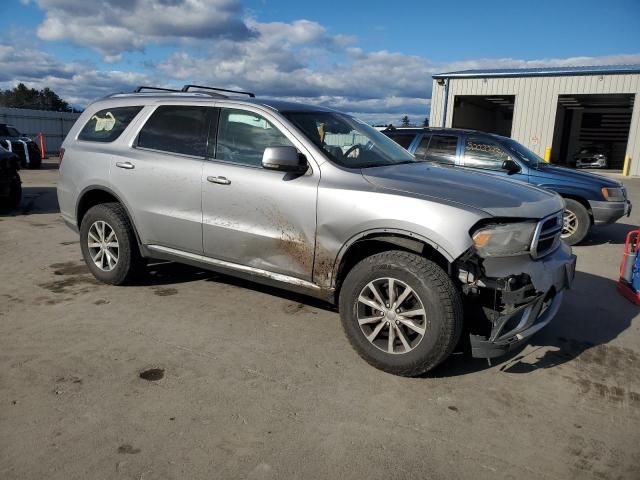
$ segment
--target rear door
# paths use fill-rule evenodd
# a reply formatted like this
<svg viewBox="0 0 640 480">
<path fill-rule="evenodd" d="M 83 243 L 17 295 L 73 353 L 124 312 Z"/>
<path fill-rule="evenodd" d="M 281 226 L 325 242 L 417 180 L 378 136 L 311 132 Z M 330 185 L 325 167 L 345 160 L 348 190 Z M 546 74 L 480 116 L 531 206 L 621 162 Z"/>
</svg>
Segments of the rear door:
<svg viewBox="0 0 640 480">
<path fill-rule="evenodd" d="M 202 253 L 202 229 L 201 186 L 203 164 L 206 151 L 209 128 L 214 110 L 210 107 L 187 105 L 164 105 L 156 108 L 146 121 L 134 142 L 134 148 L 127 150 L 126 155 L 114 155 L 111 167 L 112 183 L 127 204 L 143 243 L 163 246 L 198 254 Z"/>
</svg>

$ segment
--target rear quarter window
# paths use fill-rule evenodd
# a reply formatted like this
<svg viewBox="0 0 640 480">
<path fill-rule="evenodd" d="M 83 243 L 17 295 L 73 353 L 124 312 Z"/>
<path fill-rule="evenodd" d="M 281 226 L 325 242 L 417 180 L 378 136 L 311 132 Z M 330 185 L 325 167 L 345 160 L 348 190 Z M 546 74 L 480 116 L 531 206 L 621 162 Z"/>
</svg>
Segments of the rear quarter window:
<svg viewBox="0 0 640 480">
<path fill-rule="evenodd" d="M 78 140 L 97 142 L 111 142 L 116 140 L 140 111 L 144 107 L 140 106 L 132 106 L 128 107 L 118 107 L 100 110 L 90 117 L 78 136 Z"/>
</svg>

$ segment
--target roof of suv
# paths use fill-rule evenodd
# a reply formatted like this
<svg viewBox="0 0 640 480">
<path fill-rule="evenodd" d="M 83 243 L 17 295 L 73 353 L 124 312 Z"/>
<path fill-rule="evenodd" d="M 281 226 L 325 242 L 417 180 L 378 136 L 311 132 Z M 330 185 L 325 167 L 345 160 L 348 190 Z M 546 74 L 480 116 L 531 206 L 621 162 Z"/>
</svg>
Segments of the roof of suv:
<svg viewBox="0 0 640 480">
<path fill-rule="evenodd" d="M 499 138 L 508 138 L 496 134 L 474 130 L 468 129 L 436 127 L 417 127 L 413 128 L 409 127 L 410 128 L 401 128 L 387 129 L 382 131 L 383 133 L 391 135 L 398 134 L 417 134 L 425 132 L 449 134 L 462 134 L 460 133 L 473 134 L 486 135 Z"/>
<path fill-rule="evenodd" d="M 108 96 L 100 100 L 100 102 L 107 101 L 110 99 L 137 99 L 142 98 L 158 102 L 165 100 L 199 101 L 208 100 L 215 102 L 223 102 L 228 101 L 236 103 L 240 102 L 245 104 L 266 106 L 277 111 L 315 111 L 336 112 L 336 110 L 326 107 L 315 105 L 280 100 L 267 98 L 249 98 L 234 96 L 213 95 L 203 92 L 191 91 L 189 92 L 148 92 L 118 93 Z"/>
</svg>

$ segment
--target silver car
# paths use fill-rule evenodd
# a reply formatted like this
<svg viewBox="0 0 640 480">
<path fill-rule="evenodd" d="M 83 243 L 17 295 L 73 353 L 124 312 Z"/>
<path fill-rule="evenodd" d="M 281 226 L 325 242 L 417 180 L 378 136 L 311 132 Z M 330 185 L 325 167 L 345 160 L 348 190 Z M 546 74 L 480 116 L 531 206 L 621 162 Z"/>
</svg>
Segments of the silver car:
<svg viewBox="0 0 640 480">
<path fill-rule="evenodd" d="M 187 263 L 314 296 L 338 303 L 344 330 L 355 350 L 370 364 L 393 374 L 415 376 L 434 368 L 450 355 L 465 333 L 475 357 L 492 358 L 510 351 L 552 320 L 574 275 L 575 257 L 560 239 L 564 202 L 557 194 L 519 182 L 426 164 L 362 121 L 329 108 L 253 98 L 252 94 L 186 85 L 181 91 L 140 87 L 132 94 L 115 94 L 89 105 L 70 131 L 63 145 L 58 197 L 64 221 L 80 234 L 82 254 L 95 277 L 108 284 L 122 285 L 143 269 L 145 259 L 162 259 Z"/>
</svg>

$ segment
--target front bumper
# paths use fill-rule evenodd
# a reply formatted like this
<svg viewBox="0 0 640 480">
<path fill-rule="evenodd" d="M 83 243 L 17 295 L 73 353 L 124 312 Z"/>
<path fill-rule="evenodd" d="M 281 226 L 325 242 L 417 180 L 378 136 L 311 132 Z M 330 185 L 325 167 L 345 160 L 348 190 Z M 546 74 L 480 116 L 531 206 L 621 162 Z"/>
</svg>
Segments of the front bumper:
<svg viewBox="0 0 640 480">
<path fill-rule="evenodd" d="M 545 257 L 535 261 L 528 257 L 498 258 L 484 261 L 485 278 L 476 283 L 484 285 L 489 291 L 485 293 L 485 298 L 495 298 L 493 305 L 484 304 L 482 308 L 485 318 L 489 321 L 490 329 L 482 333 L 472 331 L 470 337 L 472 356 L 478 358 L 494 358 L 505 354 L 525 341 L 545 326 L 555 317 L 562 303 L 563 291 L 570 287 L 575 275 L 576 257 L 568 246 L 563 243 L 558 249 Z"/>
<path fill-rule="evenodd" d="M 632 206 L 631 202 L 628 200 L 618 202 L 602 201 L 589 201 L 595 225 L 602 225 L 614 223 L 623 216 L 629 216 L 631 212 Z"/>
<path fill-rule="evenodd" d="M 577 160 L 576 163 L 576 168 L 607 168 L 608 165 L 606 160 L 604 159 L 598 159 L 600 160 L 592 161 L 585 161 Z"/>
</svg>

